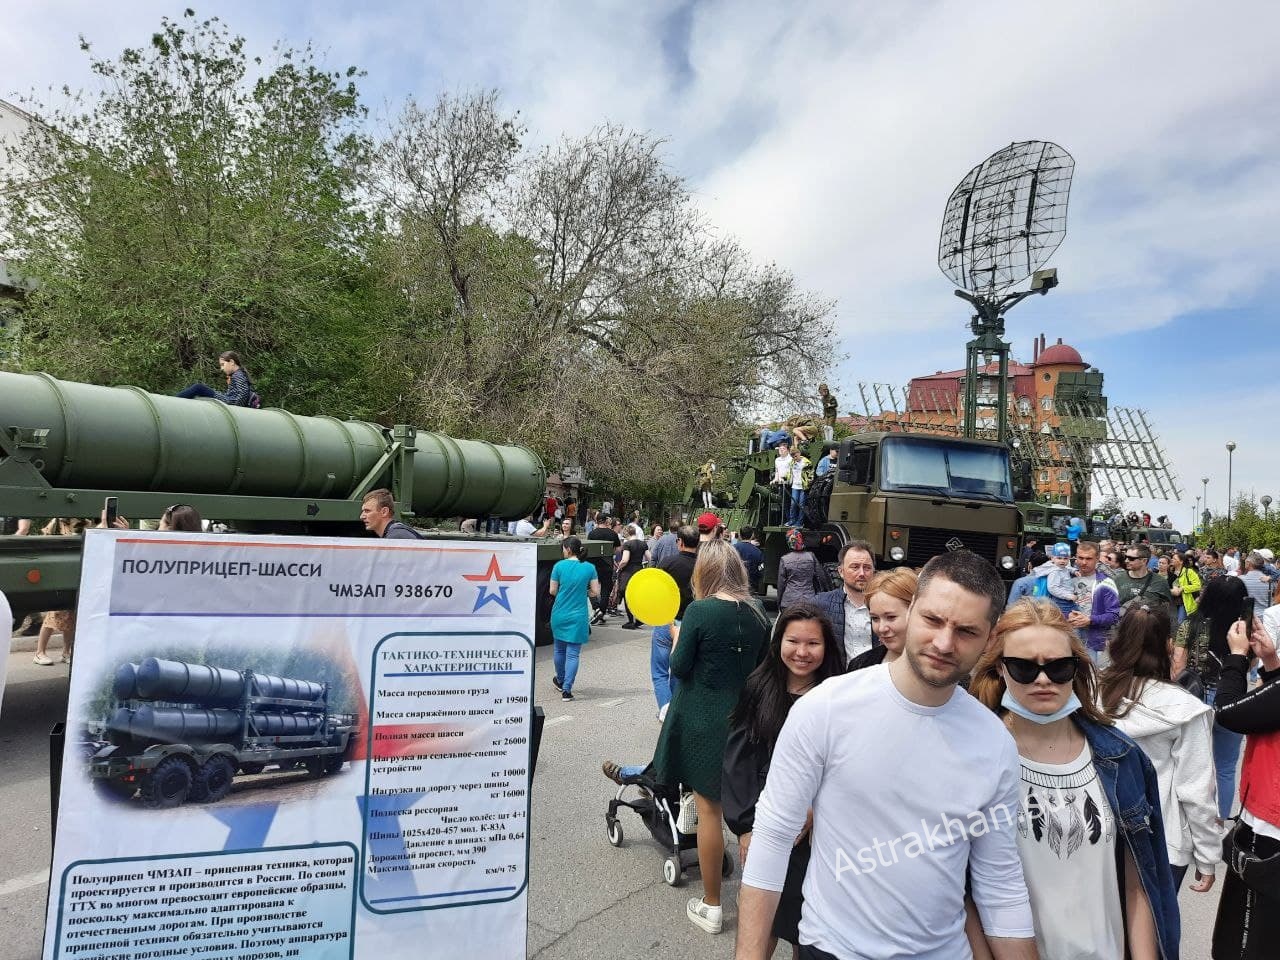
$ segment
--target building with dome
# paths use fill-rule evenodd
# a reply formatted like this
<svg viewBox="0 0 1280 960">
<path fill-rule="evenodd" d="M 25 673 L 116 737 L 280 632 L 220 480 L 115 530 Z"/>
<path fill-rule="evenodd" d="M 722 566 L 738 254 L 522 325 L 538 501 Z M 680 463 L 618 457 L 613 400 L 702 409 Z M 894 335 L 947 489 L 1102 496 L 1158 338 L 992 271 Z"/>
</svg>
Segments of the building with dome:
<svg viewBox="0 0 1280 960">
<path fill-rule="evenodd" d="M 1030 364 L 1010 359 L 1008 366 L 1009 423 L 1013 437 L 1036 445 L 1035 455 L 1027 458 L 1035 464 L 1031 478 L 1035 497 L 1040 502 L 1072 504 L 1082 508 L 1090 486 L 1088 445 L 1106 440 L 1107 401 L 1103 393 L 1103 374 L 1084 360 L 1079 351 L 1059 338 L 1050 345 L 1043 334 L 1035 339 Z M 891 428 L 894 422 L 911 429 L 953 434 L 960 431 L 963 419 L 966 370 L 958 369 L 914 377 L 907 387 L 905 410 L 884 414 L 878 419 Z M 977 428 L 981 437 L 986 430 L 993 439 L 997 426 L 999 364 L 994 360 L 979 368 Z"/>
</svg>

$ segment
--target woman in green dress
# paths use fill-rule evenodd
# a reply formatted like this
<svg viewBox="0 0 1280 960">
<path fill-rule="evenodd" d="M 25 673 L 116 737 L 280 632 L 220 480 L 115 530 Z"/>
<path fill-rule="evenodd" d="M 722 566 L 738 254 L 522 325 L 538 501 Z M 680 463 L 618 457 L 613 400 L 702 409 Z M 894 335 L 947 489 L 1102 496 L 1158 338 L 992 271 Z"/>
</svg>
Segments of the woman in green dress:
<svg viewBox="0 0 1280 960">
<path fill-rule="evenodd" d="M 688 607 L 675 635 L 671 658 L 671 673 L 681 680 L 661 731 L 654 757 L 655 776 L 661 784 L 682 784 L 695 794 L 698 815 L 697 848 L 705 896 L 690 899 L 686 913 L 693 924 L 715 934 L 722 928 L 721 872 L 724 850 L 721 800 L 721 777 L 730 719 L 746 680 L 767 653 L 768 620 L 751 596 L 747 572 L 737 552 L 724 540 L 702 542 L 692 576 L 694 600 Z"/>
</svg>

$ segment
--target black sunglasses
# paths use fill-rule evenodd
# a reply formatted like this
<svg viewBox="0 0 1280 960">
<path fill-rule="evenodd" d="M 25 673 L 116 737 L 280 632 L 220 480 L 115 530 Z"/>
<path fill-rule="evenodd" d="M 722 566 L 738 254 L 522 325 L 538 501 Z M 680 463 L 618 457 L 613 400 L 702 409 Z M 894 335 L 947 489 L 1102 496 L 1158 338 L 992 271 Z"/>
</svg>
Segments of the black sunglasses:
<svg viewBox="0 0 1280 960">
<path fill-rule="evenodd" d="M 1078 667 L 1078 660 L 1073 656 L 1047 660 L 1042 664 L 1034 660 L 1024 658 L 1004 656 L 1001 660 L 1011 678 L 1016 682 L 1022 684 L 1029 684 L 1035 681 L 1039 675 L 1043 671 L 1051 682 L 1057 684 L 1069 683 L 1075 677 Z"/>
<path fill-rule="evenodd" d="M 1139 555 L 1125 555 L 1124 558 L 1127 562 L 1143 561 L 1147 559 Z"/>
</svg>

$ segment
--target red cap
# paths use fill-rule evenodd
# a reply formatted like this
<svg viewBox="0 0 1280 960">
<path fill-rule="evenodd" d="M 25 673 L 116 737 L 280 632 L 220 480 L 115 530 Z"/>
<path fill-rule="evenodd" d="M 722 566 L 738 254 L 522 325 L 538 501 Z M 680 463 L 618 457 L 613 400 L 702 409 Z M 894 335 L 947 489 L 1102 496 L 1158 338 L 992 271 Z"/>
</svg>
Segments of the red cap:
<svg viewBox="0 0 1280 960">
<path fill-rule="evenodd" d="M 715 513 L 708 511 L 698 517 L 696 523 L 699 532 L 705 533 L 713 531 L 721 524 L 721 520 Z"/>
</svg>

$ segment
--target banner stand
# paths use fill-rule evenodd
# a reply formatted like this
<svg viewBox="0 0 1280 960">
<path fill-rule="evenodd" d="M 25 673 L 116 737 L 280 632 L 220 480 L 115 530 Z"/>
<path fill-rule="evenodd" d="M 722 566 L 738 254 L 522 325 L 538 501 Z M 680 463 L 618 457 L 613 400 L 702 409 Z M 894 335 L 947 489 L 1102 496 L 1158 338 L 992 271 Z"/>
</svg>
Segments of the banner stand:
<svg viewBox="0 0 1280 960">
<path fill-rule="evenodd" d="M 59 721 L 52 726 L 49 736 L 50 790 L 51 844 L 56 840 L 56 836 L 66 729 L 65 722 Z"/>
</svg>

